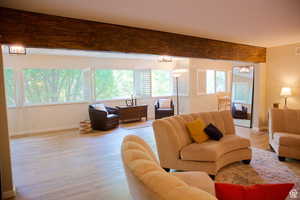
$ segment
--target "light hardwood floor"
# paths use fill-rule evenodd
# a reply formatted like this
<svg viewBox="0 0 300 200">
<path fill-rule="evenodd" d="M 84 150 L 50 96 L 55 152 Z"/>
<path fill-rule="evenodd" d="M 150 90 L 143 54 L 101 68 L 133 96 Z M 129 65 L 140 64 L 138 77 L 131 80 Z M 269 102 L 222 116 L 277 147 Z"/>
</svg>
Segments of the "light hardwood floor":
<svg viewBox="0 0 300 200">
<path fill-rule="evenodd" d="M 80 200 L 129 200 L 131 199 L 129 194 L 120 156 L 120 147 L 123 137 L 129 134 L 134 134 L 139 136 L 146 140 L 155 151 L 155 143 L 151 125 L 146 128 L 144 124 L 128 124 L 112 131 L 104 132 L 98 132 L 81 136 L 77 131 L 72 131 L 53 133 L 20 138 L 16 138 L 11 140 L 14 179 L 17 190 L 17 196 L 15 200 Z M 253 146 L 261 148 L 267 148 L 267 137 L 264 133 L 250 134 L 250 129 L 237 127 L 239 133 L 244 137 L 250 138 Z M 138 125 L 137 129 L 131 128 Z"/>
</svg>

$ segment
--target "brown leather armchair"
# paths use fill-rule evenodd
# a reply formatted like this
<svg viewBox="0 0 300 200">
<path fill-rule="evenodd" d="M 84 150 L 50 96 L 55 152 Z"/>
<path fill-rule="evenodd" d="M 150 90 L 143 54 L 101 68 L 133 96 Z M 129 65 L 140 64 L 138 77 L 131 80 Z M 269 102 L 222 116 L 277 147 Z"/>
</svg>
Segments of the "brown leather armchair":
<svg viewBox="0 0 300 200">
<path fill-rule="evenodd" d="M 95 109 L 96 104 L 92 104 L 94 105 L 89 105 L 89 114 L 92 128 L 95 130 L 108 130 L 117 127 L 119 124 L 119 118 L 118 111 L 117 109 L 105 106 L 107 112 L 105 111 Z"/>
<path fill-rule="evenodd" d="M 170 102 L 170 108 L 160 108 L 159 101 L 160 100 L 157 100 L 154 106 L 155 106 L 155 119 L 160 119 L 166 117 L 173 116 L 174 114 L 174 105 L 172 99 Z"/>
<path fill-rule="evenodd" d="M 247 107 L 240 103 L 233 103 L 232 106 L 232 112 L 233 118 L 238 119 L 248 119 L 248 111 Z M 238 106 L 236 105 L 240 104 L 242 109 L 243 110 L 238 110 L 236 106 Z"/>
</svg>

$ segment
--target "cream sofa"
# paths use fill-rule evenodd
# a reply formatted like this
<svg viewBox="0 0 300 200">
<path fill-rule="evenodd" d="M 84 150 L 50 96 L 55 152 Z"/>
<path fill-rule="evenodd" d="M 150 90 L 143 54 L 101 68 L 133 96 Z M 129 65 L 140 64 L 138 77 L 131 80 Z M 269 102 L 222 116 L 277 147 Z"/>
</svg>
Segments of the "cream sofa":
<svg viewBox="0 0 300 200">
<path fill-rule="evenodd" d="M 248 164 L 250 163 L 252 153 L 250 147 L 250 143 L 248 139 L 240 137 L 235 134 L 235 129 L 232 116 L 230 111 L 222 111 L 220 112 L 207 112 L 174 116 L 172 117 L 160 119 L 153 122 L 153 127 L 159 155 L 161 166 L 167 170 L 172 169 L 181 170 L 204 171 L 214 177 L 220 168 L 228 164 L 239 161 L 243 161 Z M 185 124 L 196 119 L 200 118 L 207 124 L 211 123 L 218 127 L 224 134 L 223 138 L 219 141 L 209 140 L 201 144 L 195 143 L 191 139 Z"/>
<path fill-rule="evenodd" d="M 214 183 L 205 172 L 180 172 L 168 173 L 160 167 L 159 163 L 155 156 L 148 145 L 138 136 L 130 135 L 125 137 L 122 144 L 121 154 L 131 196 L 136 200 L 186 200 L 184 199 L 193 200 L 216 200 L 215 193 Z"/>
<path fill-rule="evenodd" d="M 284 109 L 271 109 L 269 112 L 269 140 L 270 144 L 274 150 L 277 154 L 280 161 L 284 161 L 286 157 L 291 158 L 300 159 L 300 110 Z"/>
</svg>

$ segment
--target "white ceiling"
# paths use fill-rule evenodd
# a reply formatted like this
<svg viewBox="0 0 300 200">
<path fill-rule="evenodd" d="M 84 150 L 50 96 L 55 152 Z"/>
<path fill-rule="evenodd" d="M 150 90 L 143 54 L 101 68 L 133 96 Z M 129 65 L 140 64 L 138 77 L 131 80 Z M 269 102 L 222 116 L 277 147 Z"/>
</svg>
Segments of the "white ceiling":
<svg viewBox="0 0 300 200">
<path fill-rule="evenodd" d="M 275 46 L 300 42 L 300 0 L 105 0 L 1 0 L 0 5 L 1 6 L 56 15 L 116 24 L 131 26 L 183 34 L 227 41 L 267 47 Z"/>
</svg>

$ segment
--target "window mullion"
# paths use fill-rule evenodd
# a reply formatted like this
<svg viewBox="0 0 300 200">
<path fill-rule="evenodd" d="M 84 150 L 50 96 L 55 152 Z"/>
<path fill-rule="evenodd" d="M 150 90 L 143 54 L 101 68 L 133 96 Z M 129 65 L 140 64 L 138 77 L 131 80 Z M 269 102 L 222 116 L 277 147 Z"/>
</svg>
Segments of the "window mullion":
<svg viewBox="0 0 300 200">
<path fill-rule="evenodd" d="M 89 77 L 90 81 L 90 92 L 89 101 L 91 102 L 95 102 L 96 100 L 96 90 L 95 81 L 96 83 L 95 78 L 95 67 L 93 66 L 94 67 L 90 67 Z"/>
<path fill-rule="evenodd" d="M 16 106 L 19 107 L 23 107 L 25 104 L 25 92 L 24 79 L 23 70 L 22 68 L 19 68 L 15 69 L 15 79 L 16 89 Z"/>
</svg>

